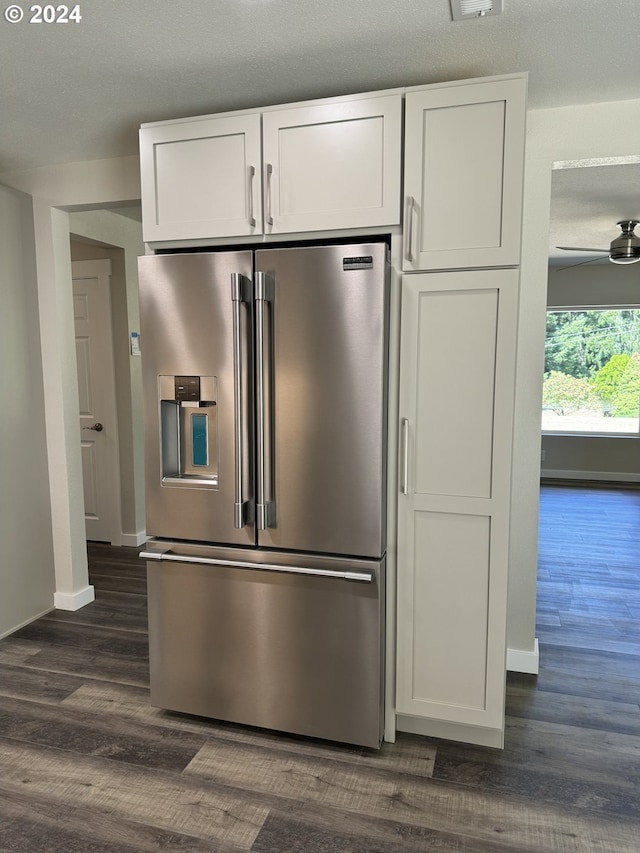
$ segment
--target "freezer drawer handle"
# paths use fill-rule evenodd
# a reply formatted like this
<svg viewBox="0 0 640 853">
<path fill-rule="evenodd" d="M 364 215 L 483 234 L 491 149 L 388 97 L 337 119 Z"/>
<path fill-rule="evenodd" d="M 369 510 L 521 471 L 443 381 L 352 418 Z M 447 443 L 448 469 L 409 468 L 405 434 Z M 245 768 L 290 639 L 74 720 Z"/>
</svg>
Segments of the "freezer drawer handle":
<svg viewBox="0 0 640 853">
<path fill-rule="evenodd" d="M 257 414 L 256 424 L 257 446 L 257 485 L 256 526 L 259 531 L 275 526 L 276 506 L 273 497 L 273 458 L 267 459 L 267 449 L 272 449 L 272 413 L 271 396 L 273 392 L 273 384 L 266 375 L 266 368 L 271 362 L 270 358 L 265 359 L 265 302 L 270 304 L 271 327 L 273 324 L 273 309 L 275 286 L 273 277 L 259 270 L 255 276 L 256 338 L 256 392 Z"/>
<path fill-rule="evenodd" d="M 244 527 L 249 522 L 250 502 L 245 499 L 243 491 L 244 485 L 244 459 L 245 455 L 244 440 L 244 402 L 242 380 L 244 371 L 243 356 L 243 342 L 241 336 L 241 302 L 249 303 L 251 298 L 250 289 L 251 283 L 246 277 L 238 273 L 231 273 L 231 297 L 233 304 L 233 352 L 234 374 L 234 419 L 235 441 L 235 491 L 234 514 L 234 527 L 239 529 Z"/>
<path fill-rule="evenodd" d="M 364 571 L 333 571 L 326 569 L 319 569 L 308 567 L 289 566 L 278 564 L 257 563 L 253 564 L 243 564 L 236 561 L 176 554 L 168 550 L 143 552 L 139 555 L 141 559 L 157 561 L 165 561 L 227 567 L 239 569 L 251 569 L 299 575 L 304 575 L 368 583 L 373 583 L 375 579 L 375 572 L 370 570 Z"/>
</svg>

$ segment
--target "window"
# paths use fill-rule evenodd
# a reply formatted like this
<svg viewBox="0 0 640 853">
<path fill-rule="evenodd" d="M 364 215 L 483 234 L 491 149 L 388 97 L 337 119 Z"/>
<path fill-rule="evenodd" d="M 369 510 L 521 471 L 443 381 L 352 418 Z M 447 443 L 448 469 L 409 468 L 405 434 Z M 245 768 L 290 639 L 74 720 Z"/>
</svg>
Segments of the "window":
<svg viewBox="0 0 640 853">
<path fill-rule="evenodd" d="M 596 310 L 548 311 L 547 316 L 543 397 L 542 428 L 544 432 L 556 432 L 639 435 L 640 429 L 640 309 L 606 309 Z"/>
</svg>

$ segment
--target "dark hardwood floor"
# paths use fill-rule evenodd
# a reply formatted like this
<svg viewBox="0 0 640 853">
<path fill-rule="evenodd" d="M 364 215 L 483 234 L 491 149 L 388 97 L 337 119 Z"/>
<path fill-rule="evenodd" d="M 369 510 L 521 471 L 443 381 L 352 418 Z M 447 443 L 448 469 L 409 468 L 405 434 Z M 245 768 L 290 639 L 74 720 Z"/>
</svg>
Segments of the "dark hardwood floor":
<svg viewBox="0 0 640 853">
<path fill-rule="evenodd" d="M 148 706 L 145 572 L 135 549 L 89 545 L 91 578 L 97 601 L 77 612 L 53 612 L 0 642 L 0 850 L 24 853 L 134 853 L 145 851 L 289 853 L 415 853 L 426 850 L 509 853 L 564 851 L 580 853 L 639 853 L 640 841 L 640 491 L 543 486 L 541 497 L 538 628 L 541 653 L 540 676 L 508 675 L 506 749 L 499 751 L 403 735 L 377 752 L 286 736 L 161 711 Z"/>
</svg>

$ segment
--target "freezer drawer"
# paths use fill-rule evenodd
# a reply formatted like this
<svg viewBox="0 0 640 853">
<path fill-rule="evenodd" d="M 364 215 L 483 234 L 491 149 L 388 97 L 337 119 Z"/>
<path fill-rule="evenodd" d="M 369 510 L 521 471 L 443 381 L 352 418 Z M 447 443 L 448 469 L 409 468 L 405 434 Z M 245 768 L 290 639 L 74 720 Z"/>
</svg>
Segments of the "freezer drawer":
<svg viewBox="0 0 640 853">
<path fill-rule="evenodd" d="M 149 613 L 151 704 L 162 708 L 251 725 L 378 748 L 381 740 L 383 721 L 382 657 L 384 561 L 344 560 L 316 557 L 300 562 L 300 555 L 269 553 L 247 554 L 246 563 L 236 549 L 198 549 L 183 545 L 147 560 Z"/>
</svg>

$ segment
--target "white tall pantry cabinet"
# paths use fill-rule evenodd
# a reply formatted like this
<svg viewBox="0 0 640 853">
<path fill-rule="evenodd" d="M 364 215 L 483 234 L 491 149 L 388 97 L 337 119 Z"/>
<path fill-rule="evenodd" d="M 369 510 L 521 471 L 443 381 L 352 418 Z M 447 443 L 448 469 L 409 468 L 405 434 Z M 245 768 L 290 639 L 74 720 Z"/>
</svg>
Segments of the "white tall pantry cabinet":
<svg viewBox="0 0 640 853">
<path fill-rule="evenodd" d="M 404 260 L 400 380 L 400 493 L 398 501 L 397 670 L 396 704 L 398 729 L 496 746 L 503 745 L 509 513 L 522 190 L 526 76 L 411 89 L 406 96 Z"/>
</svg>

